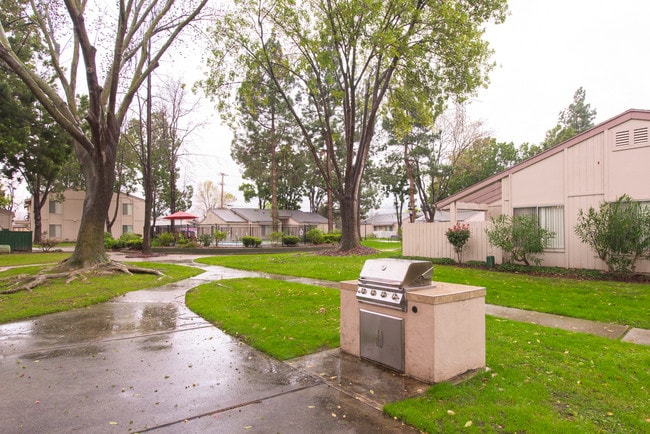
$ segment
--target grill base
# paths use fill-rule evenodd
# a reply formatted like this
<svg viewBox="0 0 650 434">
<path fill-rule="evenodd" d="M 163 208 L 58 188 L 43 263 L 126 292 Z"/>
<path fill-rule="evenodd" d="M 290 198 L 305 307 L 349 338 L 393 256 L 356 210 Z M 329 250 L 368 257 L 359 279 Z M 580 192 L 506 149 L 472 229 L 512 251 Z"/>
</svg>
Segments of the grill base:
<svg viewBox="0 0 650 434">
<path fill-rule="evenodd" d="M 404 319 L 366 310 L 360 308 L 360 356 L 383 365 L 394 369 L 400 372 L 404 372 Z"/>
</svg>

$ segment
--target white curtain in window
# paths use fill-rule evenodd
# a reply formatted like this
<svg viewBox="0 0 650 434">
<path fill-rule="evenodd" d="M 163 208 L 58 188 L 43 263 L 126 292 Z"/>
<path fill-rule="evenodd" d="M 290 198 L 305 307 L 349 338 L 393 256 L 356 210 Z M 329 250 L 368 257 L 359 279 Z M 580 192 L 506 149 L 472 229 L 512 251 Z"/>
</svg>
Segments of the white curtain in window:
<svg viewBox="0 0 650 434">
<path fill-rule="evenodd" d="M 548 230 L 554 233 L 555 237 L 551 240 L 549 242 L 548 248 L 557 249 L 564 248 L 564 208 L 561 206 L 553 206 L 551 207 L 542 207 L 538 208 L 538 219 L 540 227 Z"/>
</svg>

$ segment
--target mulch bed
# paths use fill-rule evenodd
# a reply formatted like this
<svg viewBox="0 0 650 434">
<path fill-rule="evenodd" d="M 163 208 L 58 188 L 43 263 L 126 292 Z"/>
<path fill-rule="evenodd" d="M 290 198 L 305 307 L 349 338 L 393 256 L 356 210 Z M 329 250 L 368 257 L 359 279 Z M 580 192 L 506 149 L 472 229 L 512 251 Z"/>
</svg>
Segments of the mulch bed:
<svg viewBox="0 0 650 434">
<path fill-rule="evenodd" d="M 333 249 L 329 249 L 321 251 L 315 253 L 316 255 L 325 256 L 363 256 L 370 255 L 380 252 L 373 248 L 361 246 L 357 248 L 348 250 L 342 250 L 338 248 Z"/>
</svg>

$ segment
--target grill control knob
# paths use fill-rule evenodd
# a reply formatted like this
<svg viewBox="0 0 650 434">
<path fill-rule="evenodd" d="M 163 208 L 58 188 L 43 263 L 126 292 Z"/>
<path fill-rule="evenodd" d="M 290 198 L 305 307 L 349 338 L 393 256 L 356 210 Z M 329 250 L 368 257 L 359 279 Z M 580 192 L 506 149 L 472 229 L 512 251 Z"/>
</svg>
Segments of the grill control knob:
<svg viewBox="0 0 650 434">
<path fill-rule="evenodd" d="M 361 295 L 362 294 L 366 294 L 367 292 L 367 288 L 364 287 L 360 288 Z"/>
<path fill-rule="evenodd" d="M 370 296 L 375 296 L 376 294 L 376 290 L 374 289 L 372 289 L 370 293 L 372 295 Z"/>
<path fill-rule="evenodd" d="M 400 298 L 399 297 L 397 293 L 393 293 L 392 298 L 392 300 L 396 301 Z"/>
<path fill-rule="evenodd" d="M 384 291 L 382 291 L 380 295 L 383 299 L 384 298 L 387 296 L 387 293 Z"/>
</svg>

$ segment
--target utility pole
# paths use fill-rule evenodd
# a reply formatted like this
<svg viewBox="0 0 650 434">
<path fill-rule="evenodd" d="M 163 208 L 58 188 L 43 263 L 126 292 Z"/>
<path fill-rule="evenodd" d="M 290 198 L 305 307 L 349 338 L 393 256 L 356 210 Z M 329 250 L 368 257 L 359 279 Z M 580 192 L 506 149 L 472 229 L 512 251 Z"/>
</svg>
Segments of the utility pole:
<svg viewBox="0 0 650 434">
<path fill-rule="evenodd" d="M 221 185 L 220 183 L 221 189 L 220 208 L 221 209 L 225 208 L 224 207 L 224 185 L 225 185 L 224 181 L 225 173 L 222 172 L 220 173 L 221 177 Z"/>
</svg>

